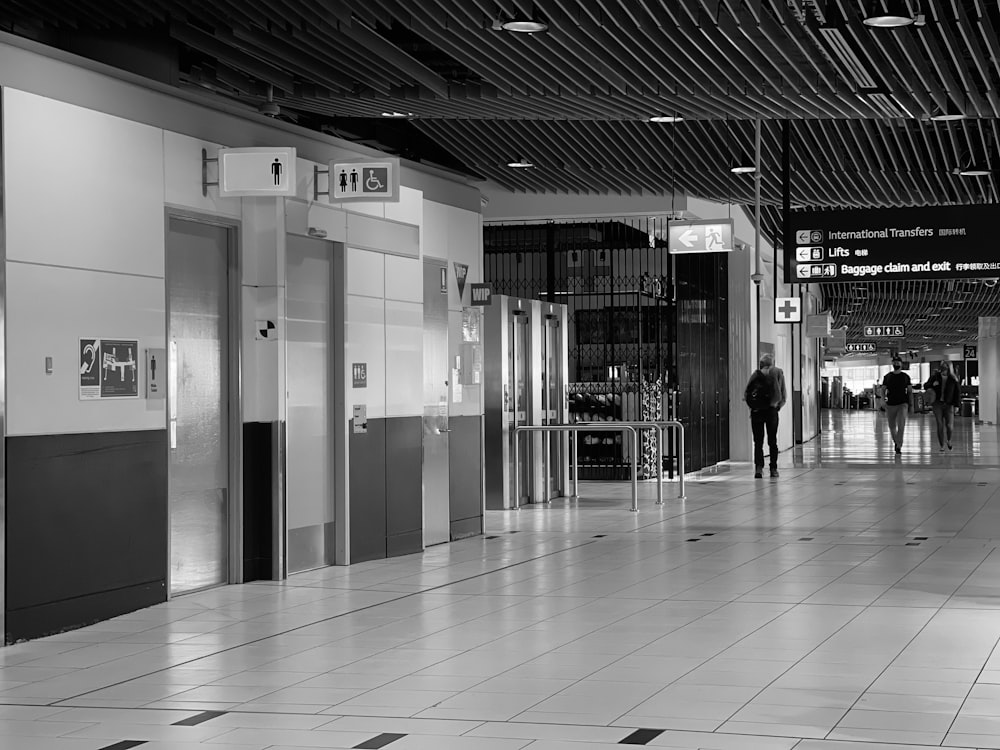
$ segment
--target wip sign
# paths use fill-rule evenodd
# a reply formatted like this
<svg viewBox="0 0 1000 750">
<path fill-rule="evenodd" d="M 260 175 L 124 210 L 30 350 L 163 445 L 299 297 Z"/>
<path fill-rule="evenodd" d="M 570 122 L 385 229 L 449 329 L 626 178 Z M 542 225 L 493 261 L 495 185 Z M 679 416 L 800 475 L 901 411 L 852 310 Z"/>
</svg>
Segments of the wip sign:
<svg viewBox="0 0 1000 750">
<path fill-rule="evenodd" d="M 997 253 L 996 226 L 997 209 L 995 205 L 817 211 L 791 213 L 791 235 L 785 249 L 785 282 L 836 282 L 993 277 L 1000 276 L 1000 258 Z"/>
<path fill-rule="evenodd" d="M 670 254 L 729 252 L 733 251 L 733 223 L 731 219 L 717 219 L 713 220 L 683 221 L 669 221 L 669 235 L 668 250 Z"/>
</svg>

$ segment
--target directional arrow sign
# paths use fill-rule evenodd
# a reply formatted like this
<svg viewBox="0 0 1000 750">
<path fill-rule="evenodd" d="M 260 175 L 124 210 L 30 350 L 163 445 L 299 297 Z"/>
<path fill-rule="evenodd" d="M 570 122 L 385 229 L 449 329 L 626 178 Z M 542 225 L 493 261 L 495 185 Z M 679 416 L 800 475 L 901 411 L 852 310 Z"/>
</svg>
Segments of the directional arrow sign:
<svg viewBox="0 0 1000 750">
<path fill-rule="evenodd" d="M 670 254 L 729 252 L 733 251 L 733 221 L 729 219 L 712 219 L 708 220 L 686 221 L 677 222 L 671 221 L 669 225 L 669 239 L 668 248 Z"/>
</svg>

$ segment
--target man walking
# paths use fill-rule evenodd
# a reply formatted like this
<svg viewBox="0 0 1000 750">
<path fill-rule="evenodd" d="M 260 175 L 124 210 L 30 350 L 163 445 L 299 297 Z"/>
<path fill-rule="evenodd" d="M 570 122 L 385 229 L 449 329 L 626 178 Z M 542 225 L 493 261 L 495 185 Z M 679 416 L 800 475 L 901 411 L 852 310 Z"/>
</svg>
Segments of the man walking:
<svg viewBox="0 0 1000 750">
<path fill-rule="evenodd" d="M 778 477 L 777 461 L 778 449 L 777 445 L 778 413 L 786 400 L 786 390 L 784 376 L 782 370 L 774 365 L 773 356 L 766 353 L 760 357 L 759 367 L 751 376 L 745 391 L 745 400 L 750 409 L 750 418 L 754 443 L 755 478 L 762 478 L 764 465 L 763 444 L 765 431 L 768 439 L 769 453 L 770 475 L 773 479 Z"/>
<path fill-rule="evenodd" d="M 902 371 L 902 359 L 898 356 L 894 356 L 892 360 L 893 370 L 885 375 L 883 379 L 885 409 L 896 454 L 900 453 L 912 389 L 909 375 Z"/>
</svg>

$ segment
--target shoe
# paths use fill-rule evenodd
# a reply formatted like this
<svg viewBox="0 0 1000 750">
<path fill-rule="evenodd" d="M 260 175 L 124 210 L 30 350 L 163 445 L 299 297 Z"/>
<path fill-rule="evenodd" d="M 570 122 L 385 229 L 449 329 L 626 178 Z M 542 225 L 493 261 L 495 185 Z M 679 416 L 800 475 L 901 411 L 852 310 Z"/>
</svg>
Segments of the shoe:
<svg viewBox="0 0 1000 750">
<path fill-rule="evenodd" d="M 947 446 L 949 451 L 954 449 L 951 442 L 948 442 Z"/>
<path fill-rule="evenodd" d="M 898 443 L 895 447 L 895 453 L 900 454 L 901 452 L 901 447 Z"/>
<path fill-rule="evenodd" d="M 762 471 L 758 470 L 757 470 L 754 475 L 755 480 L 756 479 L 763 478 L 763 476 Z"/>
<path fill-rule="evenodd" d="M 777 478 L 779 477 L 779 473 L 777 469 L 776 468 L 770 470 L 770 477 L 773 478 Z"/>
<path fill-rule="evenodd" d="M 940 446 L 939 451 L 940 453 L 944 453 L 945 452 L 945 448 L 942 444 L 942 446 Z"/>
</svg>

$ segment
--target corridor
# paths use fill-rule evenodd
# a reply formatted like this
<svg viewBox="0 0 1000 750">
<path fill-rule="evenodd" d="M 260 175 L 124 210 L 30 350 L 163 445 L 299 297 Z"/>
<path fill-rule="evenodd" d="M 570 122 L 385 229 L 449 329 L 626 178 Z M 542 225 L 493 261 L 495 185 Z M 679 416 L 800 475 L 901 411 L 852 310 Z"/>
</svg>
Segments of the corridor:
<svg viewBox="0 0 1000 750">
<path fill-rule="evenodd" d="M 628 512 L 628 485 L 581 483 L 582 500 L 488 514 L 488 535 L 432 548 L 423 554 L 301 574 L 281 583 L 259 582 L 204 591 L 87 628 L 0 650 L 0 747 L 13 750 L 93 750 L 107 748 L 250 750 L 308 748 L 390 747 L 394 750 L 595 750 L 623 744 L 714 750 L 841 750 L 887 744 L 1000 749 L 1000 474 L 995 427 L 957 420 L 955 451 L 941 456 L 930 443 L 932 416 L 911 418 L 903 454 L 895 458 L 881 417 L 873 412 L 825 413 L 823 436 L 781 456 L 781 479 L 754 480 L 746 463 L 690 476 L 684 502 L 669 483 L 664 506 L 655 506 L 655 484 L 641 484 L 640 513 Z"/>
</svg>

